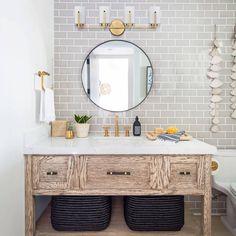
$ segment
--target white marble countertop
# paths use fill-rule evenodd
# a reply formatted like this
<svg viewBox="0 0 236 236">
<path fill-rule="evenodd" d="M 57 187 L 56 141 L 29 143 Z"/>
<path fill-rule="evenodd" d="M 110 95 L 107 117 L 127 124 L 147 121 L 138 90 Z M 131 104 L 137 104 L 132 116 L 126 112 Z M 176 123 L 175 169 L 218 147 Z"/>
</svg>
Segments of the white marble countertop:
<svg viewBox="0 0 236 236">
<path fill-rule="evenodd" d="M 216 147 L 195 139 L 191 141 L 182 141 L 178 143 L 174 143 L 169 141 L 160 141 L 162 140 L 151 141 L 143 137 L 100 137 L 92 136 L 94 137 L 82 138 L 77 138 L 70 140 L 63 138 L 53 138 L 51 137 L 45 138 L 33 144 L 27 145 L 24 148 L 24 154 L 45 155 L 103 155 L 109 154 L 118 155 L 145 155 L 154 154 L 177 155 L 181 154 L 185 155 L 204 154 L 216 154 L 217 150 Z"/>
</svg>

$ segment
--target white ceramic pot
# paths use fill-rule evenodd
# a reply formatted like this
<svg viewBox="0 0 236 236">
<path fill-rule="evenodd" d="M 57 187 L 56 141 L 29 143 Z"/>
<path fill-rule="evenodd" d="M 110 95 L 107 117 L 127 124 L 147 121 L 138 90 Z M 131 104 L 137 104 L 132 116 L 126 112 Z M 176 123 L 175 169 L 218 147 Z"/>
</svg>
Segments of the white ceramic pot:
<svg viewBox="0 0 236 236">
<path fill-rule="evenodd" d="M 89 130 L 90 126 L 90 124 L 76 124 L 76 129 L 77 137 L 81 138 L 88 137 Z"/>
</svg>

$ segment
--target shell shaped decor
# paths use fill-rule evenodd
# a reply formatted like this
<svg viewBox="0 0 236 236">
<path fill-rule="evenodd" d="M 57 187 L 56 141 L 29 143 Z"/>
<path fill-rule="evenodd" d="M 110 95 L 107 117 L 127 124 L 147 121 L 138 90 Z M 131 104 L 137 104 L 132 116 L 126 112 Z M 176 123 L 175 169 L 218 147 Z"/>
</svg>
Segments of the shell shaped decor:
<svg viewBox="0 0 236 236">
<path fill-rule="evenodd" d="M 236 102 L 236 97 L 234 96 L 232 96 L 230 100 L 233 104 L 234 103 Z"/>
<path fill-rule="evenodd" d="M 218 95 L 213 95 L 211 99 L 211 102 L 216 103 L 218 103 L 222 101 L 222 98 Z"/>
<path fill-rule="evenodd" d="M 236 50 L 236 40 L 233 44 L 232 49 L 235 50 Z"/>
<path fill-rule="evenodd" d="M 232 78 L 230 79 L 236 80 L 236 73 L 234 73 L 230 76 Z"/>
<path fill-rule="evenodd" d="M 236 111 L 235 109 L 231 115 L 232 118 L 235 119 L 236 119 Z"/>
<path fill-rule="evenodd" d="M 211 126 L 211 130 L 214 134 L 215 133 L 219 132 L 219 126 L 217 125 L 213 125 Z"/>
<path fill-rule="evenodd" d="M 212 65 L 210 68 L 211 71 L 215 72 L 219 72 L 221 69 L 222 68 L 218 65 Z"/>
<path fill-rule="evenodd" d="M 236 72 L 236 64 L 234 64 L 232 68 L 232 71 L 235 72 Z"/>
<path fill-rule="evenodd" d="M 211 61 L 211 64 L 216 65 L 217 65 L 222 62 L 222 58 L 220 56 L 216 55 L 214 56 L 213 57 Z"/>
<path fill-rule="evenodd" d="M 221 51 L 222 43 L 217 39 L 216 34 L 217 28 L 215 24 L 215 38 L 212 43 L 213 47 L 210 53 L 211 58 L 209 71 L 207 72 L 207 76 L 210 80 L 211 78 L 210 86 L 212 90 L 211 92 L 212 96 L 210 100 L 210 102 L 211 102 L 209 106 L 211 110 L 210 111 L 212 125 L 210 128 L 211 132 L 215 133 L 219 132 L 220 128 L 219 130 L 220 119 L 218 118 L 219 114 L 219 104 L 222 100 L 221 93 L 222 93 L 222 89 L 221 88 L 223 84 L 223 82 L 219 79 L 220 75 L 221 68 L 220 63 L 223 61 L 221 57 Z"/>
<path fill-rule="evenodd" d="M 212 91 L 213 96 L 214 95 L 218 95 L 221 94 L 222 90 L 221 88 L 213 88 Z"/>
<path fill-rule="evenodd" d="M 236 81 L 234 81 L 230 84 L 232 88 L 235 88 L 236 86 Z"/>
<path fill-rule="evenodd" d="M 235 24 L 234 31 L 234 38 L 232 46 L 232 50 L 233 62 L 234 63 L 231 70 L 232 70 L 231 79 L 233 80 L 230 85 L 231 85 L 232 89 L 231 93 L 230 93 L 232 96 L 230 100 L 232 102 L 231 106 L 230 106 L 232 110 L 231 117 L 232 119 L 236 119 L 236 26 Z"/>
<path fill-rule="evenodd" d="M 218 125 L 220 122 L 218 117 L 216 117 L 212 119 L 212 123 L 216 125 Z"/>
<path fill-rule="evenodd" d="M 213 78 L 218 78 L 219 77 L 219 73 L 212 71 L 208 71 L 210 72 L 207 72 L 208 77 Z"/>
<path fill-rule="evenodd" d="M 222 81 L 218 80 L 220 79 L 215 79 L 210 83 L 210 87 L 214 89 L 217 88 L 219 88 L 223 85 Z"/>
</svg>

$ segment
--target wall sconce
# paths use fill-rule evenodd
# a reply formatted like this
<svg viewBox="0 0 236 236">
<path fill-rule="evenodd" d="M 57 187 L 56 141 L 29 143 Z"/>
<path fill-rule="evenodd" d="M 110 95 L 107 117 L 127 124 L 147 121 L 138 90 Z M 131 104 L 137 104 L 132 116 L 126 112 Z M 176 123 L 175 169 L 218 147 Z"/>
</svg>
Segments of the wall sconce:
<svg viewBox="0 0 236 236">
<path fill-rule="evenodd" d="M 158 26 L 160 22 L 160 7 L 158 6 L 153 6 L 149 8 L 149 24 L 135 24 L 135 9 L 133 6 L 129 6 L 125 7 L 124 11 L 125 19 L 125 24 L 122 20 L 118 19 L 115 19 L 110 22 L 110 8 L 107 6 L 100 6 L 99 9 L 99 24 L 97 25 L 86 25 L 85 21 L 86 21 L 85 7 L 77 6 L 75 8 L 75 23 L 78 27 L 80 29 L 109 29 L 112 34 L 116 36 L 120 36 L 124 33 L 126 29 L 156 29 Z"/>
</svg>

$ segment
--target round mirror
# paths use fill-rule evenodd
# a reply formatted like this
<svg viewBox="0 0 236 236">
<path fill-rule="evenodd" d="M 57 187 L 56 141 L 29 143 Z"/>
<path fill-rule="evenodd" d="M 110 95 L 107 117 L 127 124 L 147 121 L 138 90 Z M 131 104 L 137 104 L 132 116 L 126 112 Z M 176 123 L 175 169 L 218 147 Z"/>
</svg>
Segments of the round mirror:
<svg viewBox="0 0 236 236">
<path fill-rule="evenodd" d="M 135 44 L 121 40 L 112 40 L 103 43 L 94 48 L 85 59 L 82 69 L 82 81 L 85 92 L 92 102 L 101 108 L 110 111 L 126 111 L 135 107 L 141 103 L 148 95 L 151 89 L 153 81 L 153 69 L 150 60 L 143 50 Z"/>
</svg>

